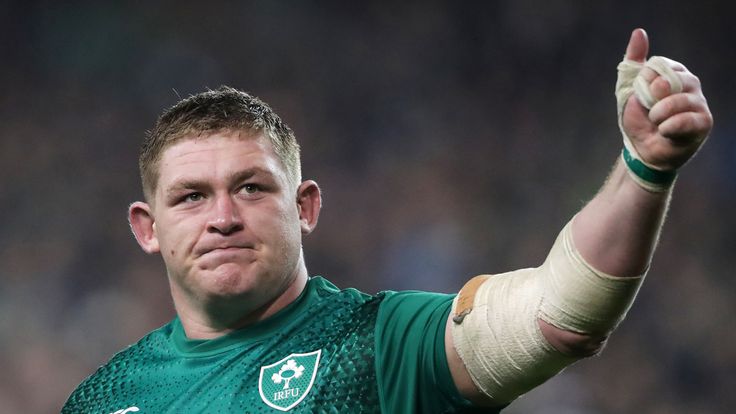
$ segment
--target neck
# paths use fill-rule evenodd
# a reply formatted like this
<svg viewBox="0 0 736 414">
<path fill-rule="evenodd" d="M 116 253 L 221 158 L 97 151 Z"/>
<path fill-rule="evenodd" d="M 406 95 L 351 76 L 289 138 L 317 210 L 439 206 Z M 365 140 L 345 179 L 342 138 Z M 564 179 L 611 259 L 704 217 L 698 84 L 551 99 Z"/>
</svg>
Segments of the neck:
<svg viewBox="0 0 736 414">
<path fill-rule="evenodd" d="M 187 337 L 191 339 L 213 339 L 261 321 L 273 315 L 287 306 L 297 299 L 304 289 L 308 279 L 306 268 L 301 257 L 294 275 L 285 280 L 284 284 L 271 294 L 271 298 L 264 303 L 262 297 L 264 292 L 258 291 L 245 296 L 254 296 L 231 299 L 217 298 L 198 306 L 190 306 L 186 300 L 172 288 L 172 294 L 177 312 Z M 255 303 L 260 304 L 256 307 L 251 309 L 248 305 Z"/>
</svg>

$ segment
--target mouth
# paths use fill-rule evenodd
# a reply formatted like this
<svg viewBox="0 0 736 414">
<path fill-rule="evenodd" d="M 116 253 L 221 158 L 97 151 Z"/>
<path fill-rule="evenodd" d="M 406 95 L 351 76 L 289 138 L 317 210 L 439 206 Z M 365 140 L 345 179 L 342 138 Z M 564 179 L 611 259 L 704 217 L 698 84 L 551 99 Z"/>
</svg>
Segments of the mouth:
<svg viewBox="0 0 736 414">
<path fill-rule="evenodd" d="M 225 245 L 227 246 L 222 246 L 203 249 L 198 253 L 200 257 L 208 254 L 215 253 L 232 253 L 244 250 L 254 250 L 253 246 L 247 245 Z"/>
</svg>

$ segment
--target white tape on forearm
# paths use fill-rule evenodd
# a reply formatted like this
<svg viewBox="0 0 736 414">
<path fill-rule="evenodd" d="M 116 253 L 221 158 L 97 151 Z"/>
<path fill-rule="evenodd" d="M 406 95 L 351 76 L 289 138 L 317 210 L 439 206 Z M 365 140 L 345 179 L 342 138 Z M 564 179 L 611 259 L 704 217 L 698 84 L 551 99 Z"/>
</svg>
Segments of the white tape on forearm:
<svg viewBox="0 0 736 414">
<path fill-rule="evenodd" d="M 587 334 L 608 334 L 621 320 L 628 310 L 643 278 L 618 278 L 596 271 L 582 259 L 572 243 L 571 228 L 569 223 L 557 239 L 545 263 L 538 268 L 521 270 L 472 280 L 463 288 L 453 304 L 452 335 L 455 347 L 474 383 L 481 392 L 497 403 L 507 403 L 547 380 L 579 358 L 563 354 L 550 345 L 541 332 L 538 321 L 541 319 L 561 329 Z"/>
<path fill-rule="evenodd" d="M 632 304 L 644 279 L 644 274 L 637 277 L 616 277 L 597 270 L 585 261 L 574 246 L 570 221 L 562 231 L 544 264 L 544 297 L 541 303 L 539 315 L 541 319 L 561 329 L 586 334 L 607 335 L 622 321 Z"/>
</svg>

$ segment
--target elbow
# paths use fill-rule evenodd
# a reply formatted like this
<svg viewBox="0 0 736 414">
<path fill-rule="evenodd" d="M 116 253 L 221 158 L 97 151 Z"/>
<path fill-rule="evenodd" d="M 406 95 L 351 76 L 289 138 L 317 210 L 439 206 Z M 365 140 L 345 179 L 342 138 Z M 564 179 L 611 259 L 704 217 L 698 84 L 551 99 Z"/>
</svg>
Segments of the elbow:
<svg viewBox="0 0 736 414">
<path fill-rule="evenodd" d="M 538 319 L 538 323 L 541 331 L 545 339 L 551 346 L 564 355 L 576 358 L 584 358 L 596 355 L 602 351 L 609 336 L 598 334 L 585 334 L 564 330 L 556 327 L 545 321 Z"/>
</svg>

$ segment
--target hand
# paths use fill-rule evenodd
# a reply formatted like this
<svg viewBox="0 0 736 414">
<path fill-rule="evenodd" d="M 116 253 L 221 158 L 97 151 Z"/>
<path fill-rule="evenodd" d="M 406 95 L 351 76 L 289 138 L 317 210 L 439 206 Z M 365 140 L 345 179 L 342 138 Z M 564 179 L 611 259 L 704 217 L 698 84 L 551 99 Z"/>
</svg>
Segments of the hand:
<svg viewBox="0 0 736 414">
<path fill-rule="evenodd" d="M 681 93 L 671 93 L 669 82 L 652 69 L 644 67 L 640 73 L 648 83 L 652 95 L 659 101 L 648 110 L 640 103 L 635 94 L 630 96 L 624 108 L 622 122 L 625 133 L 629 136 L 638 153 L 644 161 L 662 170 L 674 170 L 685 164 L 697 151 L 708 135 L 713 125 L 713 118 L 701 89 L 700 80 L 680 63 L 667 59 L 669 65 L 681 79 L 683 88 Z M 626 58 L 641 63 L 646 62 L 649 46 L 647 35 L 643 29 L 636 29 L 632 33 L 626 52 Z"/>
</svg>

